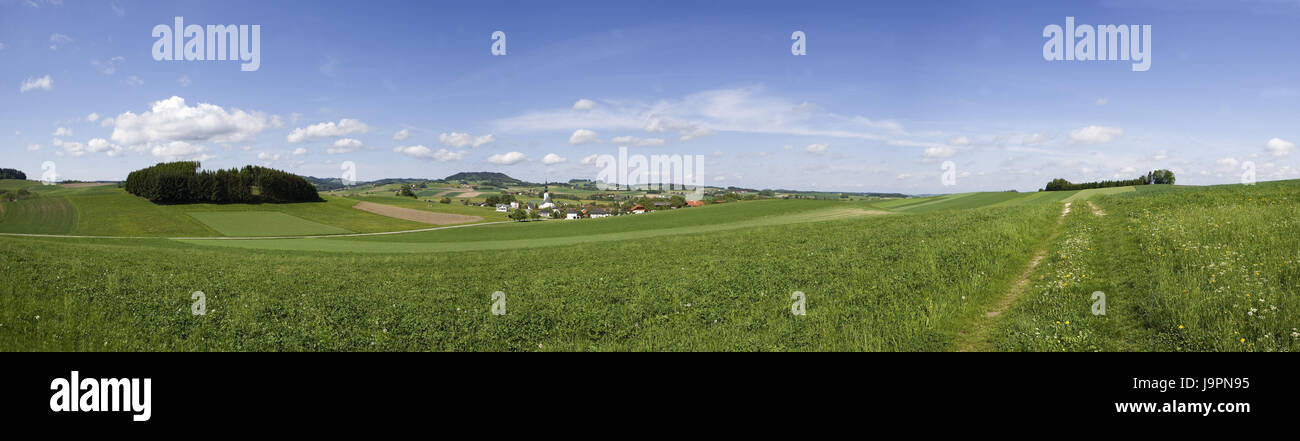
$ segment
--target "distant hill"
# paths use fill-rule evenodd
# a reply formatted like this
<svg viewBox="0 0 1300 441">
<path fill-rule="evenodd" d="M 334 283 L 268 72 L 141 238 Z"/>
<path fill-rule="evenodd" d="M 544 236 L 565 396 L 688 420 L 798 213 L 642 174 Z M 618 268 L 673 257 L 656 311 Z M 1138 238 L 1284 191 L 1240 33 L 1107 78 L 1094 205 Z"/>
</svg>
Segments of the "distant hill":
<svg viewBox="0 0 1300 441">
<path fill-rule="evenodd" d="M 469 182 L 475 182 L 484 183 L 499 187 L 508 186 L 521 186 L 536 185 L 531 183 L 513 178 L 503 173 L 495 172 L 460 172 L 447 177 L 443 180 L 450 183 Z"/>
</svg>

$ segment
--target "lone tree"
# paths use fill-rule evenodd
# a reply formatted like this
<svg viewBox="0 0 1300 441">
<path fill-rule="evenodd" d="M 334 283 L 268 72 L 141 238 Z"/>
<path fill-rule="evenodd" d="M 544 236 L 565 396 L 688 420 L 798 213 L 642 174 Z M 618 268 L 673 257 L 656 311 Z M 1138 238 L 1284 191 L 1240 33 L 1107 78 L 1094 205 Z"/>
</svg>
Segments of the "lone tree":
<svg viewBox="0 0 1300 441">
<path fill-rule="evenodd" d="M 1167 184 L 1171 185 L 1175 183 L 1176 178 L 1172 171 L 1165 169 L 1160 169 L 1148 173 L 1147 178 L 1148 183 L 1153 184 Z"/>
</svg>

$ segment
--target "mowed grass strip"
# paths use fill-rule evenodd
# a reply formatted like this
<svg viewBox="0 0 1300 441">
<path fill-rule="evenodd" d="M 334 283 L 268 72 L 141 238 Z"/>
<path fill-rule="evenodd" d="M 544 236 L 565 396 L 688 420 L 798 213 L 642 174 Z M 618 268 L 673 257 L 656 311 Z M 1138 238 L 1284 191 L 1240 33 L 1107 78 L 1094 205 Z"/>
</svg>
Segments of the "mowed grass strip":
<svg viewBox="0 0 1300 441">
<path fill-rule="evenodd" d="M 241 212 L 192 212 L 188 214 L 213 229 L 227 236 L 275 236 L 298 235 L 337 234 L 350 233 L 351 231 L 310 221 L 279 212 L 259 211 L 243 211 Z"/>
<path fill-rule="evenodd" d="M 0 202 L 0 232 L 9 233 L 64 234 L 71 232 L 76 228 L 78 216 L 76 208 L 65 198 L 56 197 L 23 200 L 11 202 Z"/>
</svg>

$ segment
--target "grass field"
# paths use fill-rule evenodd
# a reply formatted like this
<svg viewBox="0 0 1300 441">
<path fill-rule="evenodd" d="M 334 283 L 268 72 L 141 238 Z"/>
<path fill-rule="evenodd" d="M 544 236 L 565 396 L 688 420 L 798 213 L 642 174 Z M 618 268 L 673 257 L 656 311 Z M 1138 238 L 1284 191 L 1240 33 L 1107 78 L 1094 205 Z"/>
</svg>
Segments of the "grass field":
<svg viewBox="0 0 1300 441">
<path fill-rule="evenodd" d="M 1072 192 L 970 193 L 922 198 L 855 201 L 780 200 L 743 202 L 604 219 L 475 225 L 392 235 L 311 239 L 185 240 L 0 237 L 0 350 L 866 350 L 899 351 L 994 350 L 1019 351 L 1294 351 L 1300 349 L 1300 235 L 1294 234 L 1300 214 L 1300 181 L 1244 186 L 1178 188 L 1169 186 Z M 309 208 L 241 211 L 222 206 L 179 212 L 210 234 L 254 235 L 269 225 L 307 225 L 362 231 L 359 220 L 320 222 L 322 216 L 356 201 L 332 197 Z M 79 197 L 117 197 L 110 188 L 51 189 L 41 197 L 78 206 L 76 219 L 50 214 L 77 229 L 86 221 Z M 494 291 L 506 292 L 509 313 L 498 317 L 489 311 Z M 207 315 L 191 315 L 191 292 L 207 293 Z M 795 291 L 803 293 L 807 315 L 790 314 Z M 1094 315 L 1094 292 L 1105 293 L 1106 314 Z M 13 219 L 34 219 L 61 209 L 32 209 Z M 164 219 L 180 222 L 173 211 L 194 206 L 158 207 Z M 28 220 L 11 228 L 44 224 Z"/>
<path fill-rule="evenodd" d="M 39 194 L 39 198 L 31 200 L 63 200 L 68 205 L 38 209 L 39 204 L 61 204 L 57 202 L 43 202 L 30 208 L 16 207 L 14 217 L 0 218 L 0 232 L 27 233 L 51 233 L 102 236 L 196 237 L 229 235 L 202 222 L 190 214 L 208 212 L 254 212 L 277 213 L 330 227 L 330 231 L 361 233 L 421 229 L 430 225 L 378 215 L 352 208 L 358 201 L 325 195 L 325 202 L 285 204 L 204 204 L 158 205 L 129 194 L 114 186 L 67 188 L 59 186 L 42 186 L 39 182 L 6 180 L 0 183 L 17 188 L 27 188 Z M 11 203 L 3 203 L 4 210 L 9 212 Z"/>
<path fill-rule="evenodd" d="M 340 228 L 309 221 L 280 212 L 262 211 L 209 211 L 207 212 L 192 212 L 188 214 L 213 229 L 227 236 L 274 236 L 297 235 L 337 234 L 352 232 Z"/>
</svg>

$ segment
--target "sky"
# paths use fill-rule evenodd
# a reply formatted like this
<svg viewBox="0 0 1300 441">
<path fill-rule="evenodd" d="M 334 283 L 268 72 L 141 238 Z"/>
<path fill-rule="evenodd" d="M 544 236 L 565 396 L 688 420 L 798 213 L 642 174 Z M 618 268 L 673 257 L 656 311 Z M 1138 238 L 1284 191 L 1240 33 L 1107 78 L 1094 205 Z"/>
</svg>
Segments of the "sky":
<svg viewBox="0 0 1300 441">
<path fill-rule="evenodd" d="M 48 160 L 60 179 L 121 180 L 131 171 L 164 161 L 199 160 L 205 169 L 261 165 L 319 177 L 340 177 L 347 161 L 360 181 L 397 177 L 441 178 L 460 171 L 497 171 L 534 182 L 598 177 L 597 155 L 617 155 L 620 146 L 633 155 L 701 155 L 704 184 L 719 186 L 914 194 L 1039 189 L 1054 177 L 1080 181 L 1136 177 L 1154 168 L 1172 169 L 1182 184 L 1238 183 L 1248 163 L 1260 180 L 1300 179 L 1300 55 L 1300 0 L 1156 1 L 641 2 L 155 1 L 0 0 L 0 167 L 20 168 L 35 180 Z M 259 25 L 258 68 L 244 72 L 241 61 L 155 60 L 155 26 L 172 27 L 177 16 L 187 25 Z M 1150 25 L 1150 68 L 1134 72 L 1132 60 L 1047 60 L 1044 55 L 1048 25 L 1066 26 L 1067 16 L 1077 25 Z M 803 31 L 804 55 L 792 54 L 794 32 Z M 504 55 L 493 55 L 496 30 L 505 33 Z"/>
</svg>

